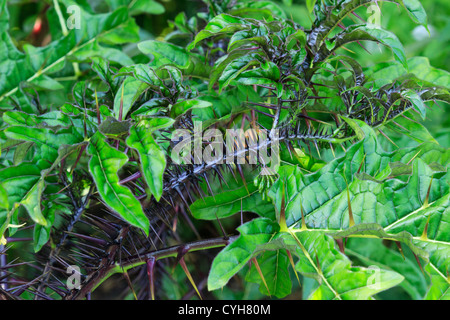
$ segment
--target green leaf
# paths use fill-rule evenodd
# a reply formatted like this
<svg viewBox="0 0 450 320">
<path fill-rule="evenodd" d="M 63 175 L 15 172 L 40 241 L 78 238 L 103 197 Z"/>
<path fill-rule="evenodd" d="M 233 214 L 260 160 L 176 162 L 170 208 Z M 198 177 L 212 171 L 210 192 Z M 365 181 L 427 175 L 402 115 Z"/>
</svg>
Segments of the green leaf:
<svg viewBox="0 0 450 320">
<path fill-rule="evenodd" d="M 114 106 L 114 113 L 117 119 L 121 120 L 125 119 L 128 113 L 133 105 L 148 86 L 147 84 L 140 81 L 132 77 L 127 77 L 122 85 L 118 90 L 115 95 Z M 119 119 L 120 114 L 123 116 Z M 122 107 L 122 112 L 120 111 Z"/>
<path fill-rule="evenodd" d="M 338 9 L 337 14 L 333 14 L 327 17 L 316 29 L 317 34 L 309 40 L 311 46 L 318 48 L 322 45 L 323 41 L 328 38 L 333 29 L 347 16 L 352 12 L 358 8 L 365 5 L 373 2 L 373 0 L 351 0 L 342 2 Z M 404 6 L 414 21 L 418 22 L 426 26 L 426 16 L 425 12 L 421 6 L 419 0 L 386 0 L 384 1 L 396 3 Z"/>
<path fill-rule="evenodd" d="M 228 217 L 240 212 L 253 212 L 263 217 L 273 218 L 274 209 L 272 204 L 262 199 L 257 187 L 252 184 L 247 184 L 247 186 L 240 186 L 235 189 L 227 190 L 221 193 L 195 201 L 190 207 L 192 214 L 196 219 L 213 220 Z"/>
<path fill-rule="evenodd" d="M 420 96 L 414 91 L 412 90 L 406 90 L 406 91 L 402 93 L 404 97 L 408 99 L 413 105 L 416 109 L 417 108 L 423 120 L 424 119 L 426 118 L 426 107 Z"/>
<path fill-rule="evenodd" d="M 149 230 L 149 221 L 144 212 L 139 202 L 128 188 L 119 184 L 118 170 L 128 161 L 128 157 L 123 153 L 110 146 L 106 141 L 106 137 L 98 131 L 90 140 L 87 150 L 91 156 L 89 163 L 89 169 L 102 199 L 109 208 L 120 215 L 123 219 L 132 225 L 141 228 L 148 236 Z"/>
<path fill-rule="evenodd" d="M 286 250 L 282 249 L 278 250 L 268 250 L 263 252 L 257 260 L 266 283 L 269 290 L 269 293 L 253 263 L 252 266 L 245 278 L 246 281 L 259 284 L 260 291 L 264 294 L 274 296 L 281 299 L 290 294 L 292 289 L 292 282 L 290 278 L 288 269 L 290 265 L 289 259 Z"/>
<path fill-rule="evenodd" d="M 450 300 L 450 281 L 448 275 L 446 276 L 437 269 L 432 265 L 426 265 L 426 271 L 431 275 L 432 279 L 432 284 L 429 289 L 424 299 L 427 300 Z"/>
<path fill-rule="evenodd" d="M 316 0 L 307 0 L 306 3 L 307 8 L 309 13 L 312 13 L 314 11 L 314 7 L 316 3 Z"/>
<path fill-rule="evenodd" d="M 253 54 L 250 54 L 237 58 L 232 61 L 225 60 L 224 63 L 228 63 L 225 66 L 219 65 L 217 71 L 220 72 L 219 83 L 219 93 L 231 83 L 235 79 L 240 76 L 240 74 L 253 66 L 260 66 L 260 61 L 258 58 L 259 55 L 257 53 Z"/>
<path fill-rule="evenodd" d="M 154 67 L 156 68 L 167 65 L 174 66 L 182 70 L 184 75 L 193 76 L 203 78 L 209 78 L 210 68 L 204 61 L 204 58 L 198 55 L 188 52 L 186 49 L 169 43 L 152 40 L 148 40 L 140 43 L 138 45 L 139 50 L 145 54 L 154 57 L 149 67 Z"/>
<path fill-rule="evenodd" d="M 154 70 L 147 65 L 141 64 L 134 64 L 136 65 L 127 66 L 120 69 L 117 75 L 121 76 L 126 75 L 132 75 L 137 79 L 151 86 L 153 85 L 158 87 L 162 85 L 162 81 L 156 74 Z"/>
<path fill-rule="evenodd" d="M 132 124 L 129 120 L 125 121 L 119 121 L 117 120 L 113 117 L 106 117 L 102 122 L 98 128 L 100 132 L 107 136 L 114 137 L 119 137 L 123 135 L 128 134 L 130 128 Z"/>
<path fill-rule="evenodd" d="M 198 99 L 193 99 L 191 100 L 185 100 L 178 102 L 172 106 L 170 112 L 170 116 L 174 119 L 184 114 L 188 111 L 192 109 L 200 109 L 210 107 L 213 105 L 209 102 Z"/>
<path fill-rule="evenodd" d="M 412 57 L 408 61 L 409 72 L 413 73 L 420 79 L 422 79 L 440 86 L 448 87 L 450 80 L 450 73 L 445 70 L 435 68 L 431 66 L 428 58 L 424 57 Z"/>
<path fill-rule="evenodd" d="M 438 143 L 425 127 L 421 123 L 414 122 L 402 117 L 397 117 L 395 120 L 388 123 L 384 126 L 391 130 L 403 134 L 420 143 L 427 142 Z"/>
<path fill-rule="evenodd" d="M 164 6 L 157 2 L 152 0 L 139 0 L 132 2 L 130 9 L 130 14 L 135 15 L 143 13 L 157 15 L 161 14 L 165 12 L 165 10 Z"/>
<path fill-rule="evenodd" d="M 98 39 L 94 41 L 89 43 L 84 46 L 75 52 L 70 58 L 80 62 L 87 61 L 90 59 L 97 57 L 101 58 L 103 57 L 108 58 L 109 61 L 117 63 L 124 66 L 128 65 L 133 64 L 133 60 L 125 53 L 121 50 L 109 47 L 99 45 Z"/>
<path fill-rule="evenodd" d="M 40 196 L 43 186 L 43 182 L 41 179 L 41 170 L 35 165 L 27 163 L 22 163 L 22 164 L 5 168 L 0 170 L 0 183 L 6 192 L 7 193 L 8 201 L 7 207 L 15 211 L 17 207 L 16 205 L 24 204 L 31 218 L 38 224 L 46 225 L 47 221 L 40 211 Z M 2 208 L 0 212 L 0 226 L 3 226 L 9 222 L 8 211 Z"/>
<path fill-rule="evenodd" d="M 153 129 L 151 121 L 142 120 L 135 126 L 131 127 L 129 136 L 126 141 L 127 145 L 137 150 L 138 152 L 141 163 L 141 171 L 148 186 L 151 192 L 157 201 L 159 201 L 163 192 L 163 176 L 166 164 L 166 156 L 164 151 L 155 141 L 151 133 Z"/>
<path fill-rule="evenodd" d="M 259 245 L 263 245 L 269 241 L 273 235 L 279 228 L 277 224 L 266 218 L 258 218 L 240 226 L 238 230 L 241 234 L 238 238 L 221 251 L 215 258 L 212 264 L 208 279 L 208 290 L 212 291 L 223 287 L 229 280 L 233 276 L 253 257 L 253 253 Z"/>
<path fill-rule="evenodd" d="M 243 3 L 236 3 L 232 9 L 228 13 L 233 16 L 256 19 L 267 21 L 271 21 L 275 20 L 274 17 L 285 19 L 286 15 L 282 8 L 281 8 L 275 3 L 271 1 L 263 1 L 259 0 L 257 1 L 247 1 Z"/>
<path fill-rule="evenodd" d="M 378 42 L 382 44 L 391 48 L 393 52 L 396 59 L 407 69 L 407 61 L 405 52 L 403 46 L 397 37 L 397 36 L 390 32 L 385 30 L 378 27 L 371 27 L 364 25 L 360 25 L 347 28 L 347 30 L 342 32 L 342 34 L 337 36 L 335 41 L 335 45 L 333 51 L 349 42 L 361 41 L 366 40 Z"/>
<path fill-rule="evenodd" d="M 276 201 L 278 209 L 281 202 L 281 190 L 278 190 L 282 181 L 286 186 L 286 217 L 288 225 L 301 221 L 300 206 L 303 207 L 306 217 L 306 221 L 316 228 L 345 229 L 348 225 L 347 181 L 350 190 L 356 222 L 373 222 L 378 223 L 382 226 L 420 208 L 422 205 L 429 186 L 424 184 L 430 181 L 430 176 L 434 172 L 416 158 L 413 179 L 421 181 L 420 194 L 416 193 L 418 186 L 410 183 L 397 180 L 389 180 L 380 185 L 372 181 L 355 179 L 355 174 L 359 170 L 377 179 L 390 174 L 389 162 L 399 161 L 401 153 L 388 153 L 381 149 L 372 130 L 364 125 L 365 139 L 349 148 L 345 156 L 334 160 L 317 172 L 305 175 L 298 169 L 284 166 L 280 168 L 280 181 L 275 183 L 269 195 Z M 445 195 L 449 188 L 445 186 L 445 176 L 435 181 L 434 190 L 438 191 L 438 185 L 442 186 L 441 192 L 431 193 L 431 199 Z M 402 161 L 408 162 L 420 149 L 408 149 L 409 158 L 401 156 Z M 378 203 L 377 199 L 385 198 L 392 200 Z M 400 202 L 406 201 L 407 198 L 409 205 L 403 206 Z M 387 194 L 393 193 L 397 195 L 393 198 Z M 417 201 L 412 201 L 413 197 Z M 422 177 L 425 173 L 426 177 Z"/>
<path fill-rule="evenodd" d="M 232 34 L 236 32 L 247 28 L 245 19 L 225 14 L 220 14 L 211 19 L 203 30 L 199 32 L 196 36 L 194 40 L 187 48 L 187 50 L 191 50 L 201 41 L 208 38 L 216 35 L 227 34 Z"/>
<path fill-rule="evenodd" d="M 55 196 L 51 196 L 53 202 L 45 201 L 44 204 L 43 214 L 48 222 L 47 226 L 41 226 L 43 225 L 36 224 L 33 231 L 34 249 L 35 252 L 39 252 L 42 248 L 48 241 L 50 239 L 51 231 L 55 218 L 57 212 L 63 212 L 69 215 L 71 214 L 71 211 L 65 206 L 54 201 L 57 200 Z"/>
<path fill-rule="evenodd" d="M 405 7 L 410 15 L 413 21 L 422 25 L 427 28 L 427 15 L 420 1 L 418 0 L 403 0 L 403 3 Z"/>
</svg>

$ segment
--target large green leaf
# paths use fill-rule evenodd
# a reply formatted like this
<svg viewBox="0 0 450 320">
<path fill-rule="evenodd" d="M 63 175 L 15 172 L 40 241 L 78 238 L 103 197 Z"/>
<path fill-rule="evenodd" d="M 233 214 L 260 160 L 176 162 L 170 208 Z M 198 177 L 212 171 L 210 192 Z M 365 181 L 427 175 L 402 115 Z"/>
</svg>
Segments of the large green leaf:
<svg viewBox="0 0 450 320">
<path fill-rule="evenodd" d="M 450 218 L 449 203 L 450 196 L 449 187 L 450 174 L 441 166 L 435 170 L 423 161 L 428 159 L 433 162 L 442 160 L 444 165 L 448 165 L 448 150 L 445 158 L 420 157 L 421 148 L 387 153 L 380 148 L 374 134 L 365 125 L 361 127 L 366 138 L 350 148 L 344 157 L 331 162 L 316 173 L 305 175 L 298 169 L 288 168 L 281 170 L 279 182 L 273 186 L 271 195 L 275 200 L 275 205 L 280 206 L 283 189 L 286 196 L 286 219 L 289 226 L 301 222 L 301 214 L 304 213 L 306 227 L 342 237 L 354 236 L 361 237 L 379 237 L 403 242 L 412 248 L 415 253 L 426 260 L 444 276 L 450 257 L 450 230 L 447 225 Z M 399 160 L 408 162 L 412 161 L 412 171 L 406 171 L 402 176 L 392 178 L 393 168 L 391 164 Z M 350 211 L 356 225 L 350 229 Z M 375 178 L 373 179 L 363 178 L 362 173 Z M 424 229 L 428 230 L 424 236 Z M 435 155 L 440 152 L 435 150 Z"/>
<path fill-rule="evenodd" d="M 118 172 L 128 160 L 128 156 L 114 148 L 107 143 L 106 137 L 98 131 L 90 140 L 87 150 L 91 156 L 89 163 L 89 169 L 91 174 L 94 179 L 98 191 L 102 199 L 107 206 L 122 217 L 127 222 L 142 229 L 148 236 L 149 230 L 149 221 L 144 212 L 140 203 L 128 188 L 119 184 Z"/>
</svg>

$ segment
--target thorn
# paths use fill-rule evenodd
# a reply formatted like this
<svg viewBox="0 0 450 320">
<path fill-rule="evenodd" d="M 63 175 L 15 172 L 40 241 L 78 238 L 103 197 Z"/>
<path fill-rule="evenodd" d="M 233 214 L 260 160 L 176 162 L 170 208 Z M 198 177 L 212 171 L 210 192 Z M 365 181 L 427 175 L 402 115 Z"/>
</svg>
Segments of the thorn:
<svg viewBox="0 0 450 320">
<path fill-rule="evenodd" d="M 345 249 L 343 239 L 336 239 L 336 241 L 339 247 L 341 253 L 345 254 Z"/>
<path fill-rule="evenodd" d="M 122 121 L 123 107 L 124 90 L 124 83 L 122 86 L 122 90 L 121 97 L 120 106 L 118 120 L 121 121 Z"/>
<path fill-rule="evenodd" d="M 288 144 L 290 152 L 292 152 L 296 158 L 299 163 L 301 163 L 301 158 L 300 156 L 295 149 L 291 142 L 292 141 L 288 141 Z"/>
<path fill-rule="evenodd" d="M 187 267 L 184 259 L 184 255 L 188 250 L 185 249 L 187 248 L 182 247 L 182 249 L 178 254 L 177 259 L 180 265 L 185 273 L 191 284 L 195 290 L 201 301 L 203 299 Z M 181 258 L 180 256 L 181 254 Z"/>
<path fill-rule="evenodd" d="M 295 270 L 295 265 L 291 254 L 289 250 L 286 249 L 287 254 L 292 268 L 293 268 L 294 272 L 300 287 L 301 287 L 301 282 L 300 282 L 298 274 L 296 268 Z"/>
<path fill-rule="evenodd" d="M 429 215 L 425 227 L 421 236 L 420 239 L 424 241 L 428 240 L 428 235 L 427 237 L 428 232 L 429 220 L 430 222 L 431 215 Z"/>
<path fill-rule="evenodd" d="M 175 233 L 177 228 L 178 222 L 178 214 L 179 213 L 175 212 L 173 220 L 172 228 L 172 232 L 174 232 Z"/>
<path fill-rule="evenodd" d="M 425 275 L 424 271 L 422 267 L 418 256 L 414 253 L 413 254 L 418 264 L 421 271 L 422 271 L 423 275 Z"/>
<path fill-rule="evenodd" d="M 70 235 L 87 241 L 95 243 L 95 244 L 100 246 L 104 246 L 108 245 L 108 243 L 107 241 L 102 239 L 89 236 L 71 232 L 67 231 L 64 232 Z"/>
<path fill-rule="evenodd" d="M 429 198 L 432 184 L 433 180 L 433 176 L 430 181 L 430 182 L 427 192 L 422 208 L 423 207 L 425 208 L 428 207 L 429 203 Z"/>
<path fill-rule="evenodd" d="M 366 21 L 361 17 L 353 11 L 351 13 L 356 17 L 362 21 L 362 22 L 366 23 Z"/>
<path fill-rule="evenodd" d="M 390 142 L 395 146 L 398 148 L 400 147 L 394 143 L 381 129 L 378 129 L 381 134 Z"/>
<path fill-rule="evenodd" d="M 72 174 L 78 163 L 83 153 L 87 146 L 85 143 L 84 145 L 82 145 L 79 152 L 74 164 L 71 169 L 70 174 Z M 68 187 L 67 185 L 65 188 Z M 60 191 L 62 191 L 61 189 Z"/>
<path fill-rule="evenodd" d="M 335 152 L 333 146 L 334 145 L 330 142 L 329 141 L 329 145 L 334 158 L 336 158 Z"/>
<path fill-rule="evenodd" d="M 136 293 L 133 287 L 129 276 L 127 271 L 123 269 L 123 274 L 133 294 L 135 300 L 138 300 L 137 297 Z"/>
<path fill-rule="evenodd" d="M 221 183 L 223 182 L 228 188 L 229 186 L 226 180 L 223 176 L 222 173 L 218 167 L 214 167 L 213 169 L 217 174 L 220 184 Z M 221 186 L 222 188 L 222 185 Z"/>
<path fill-rule="evenodd" d="M 358 170 L 357 173 L 360 173 L 362 166 L 363 166 L 366 155 L 365 153 L 364 156 L 362 160 Z"/>
<path fill-rule="evenodd" d="M 146 262 L 147 268 L 147 272 L 149 280 L 149 282 L 151 297 L 152 300 L 155 300 L 154 289 L 154 269 L 156 261 L 157 260 L 153 257 L 150 257 Z"/>
<path fill-rule="evenodd" d="M 321 154 L 319 150 L 318 145 L 316 141 L 317 140 L 314 140 L 314 144 L 316 148 L 317 152 L 319 156 L 319 159 L 321 159 Z"/>
<path fill-rule="evenodd" d="M 419 150 L 413 157 L 413 158 L 408 161 L 407 165 L 408 165 L 420 154 L 422 150 Z"/>
<path fill-rule="evenodd" d="M 291 160 L 294 160 L 291 150 L 290 146 L 289 145 L 289 141 L 285 141 L 286 147 L 290 155 Z"/>
<path fill-rule="evenodd" d="M 99 108 L 98 98 L 97 94 L 97 90 L 95 88 L 95 98 L 96 104 L 97 120 L 99 126 L 101 124 L 101 120 Z"/>
<path fill-rule="evenodd" d="M 401 244 L 401 242 L 397 241 L 395 241 L 395 243 L 397 246 L 399 250 L 399 251 L 401 254 L 404 260 L 405 260 L 405 258 L 403 250 Z"/>
<path fill-rule="evenodd" d="M 218 222 L 220 227 L 223 234 L 224 239 L 226 240 L 230 239 L 229 238 L 226 233 L 223 226 L 220 221 L 216 213 L 215 214 L 217 221 Z"/>
<path fill-rule="evenodd" d="M 261 270 L 258 262 L 257 261 L 256 257 L 254 257 L 253 256 L 252 261 L 256 268 L 266 288 L 268 292 L 269 296 L 271 296 L 271 295 L 270 291 L 266 282 L 263 274 Z"/>
<path fill-rule="evenodd" d="M 236 164 L 236 167 L 238 171 L 244 185 L 247 192 L 248 194 L 249 192 L 248 187 L 243 173 L 242 166 L 240 164 Z"/>
<path fill-rule="evenodd" d="M 283 182 L 282 189 L 282 198 L 280 212 L 280 219 L 279 223 L 280 227 L 280 232 L 285 232 L 288 230 L 286 222 L 286 218 L 285 211 L 286 207 L 285 202 L 285 186 Z"/>
<path fill-rule="evenodd" d="M 119 180 L 119 184 L 124 184 L 131 181 L 135 180 L 141 177 L 142 175 L 140 171 L 137 171 L 137 172 L 120 181 Z"/>
<path fill-rule="evenodd" d="M 307 230 L 308 229 L 306 225 L 306 221 L 305 219 L 303 207 L 301 202 L 300 204 L 301 216 L 302 222 L 302 226 L 300 230 L 303 231 Z"/>
<path fill-rule="evenodd" d="M 318 270 L 321 275 L 322 272 L 320 262 L 318 256 L 316 248 L 315 250 L 315 258 Z"/>
<path fill-rule="evenodd" d="M 260 110 L 251 108 L 252 111 L 255 111 L 271 118 L 275 118 L 275 116 L 271 114 L 264 112 Z"/>
<path fill-rule="evenodd" d="M 227 163 L 226 165 L 229 171 L 232 175 L 235 181 L 238 182 L 238 181 L 235 174 L 234 170 L 231 165 Z"/>
<path fill-rule="evenodd" d="M 412 123 L 420 124 L 420 123 L 408 117 L 403 114 L 401 114 L 401 116 L 409 121 L 414 122 Z"/>
<path fill-rule="evenodd" d="M 346 185 L 347 199 L 348 203 L 349 221 L 349 227 L 351 227 L 355 225 L 355 224 L 352 211 L 351 203 L 350 198 L 349 187 L 345 174 L 345 164 L 344 167 L 344 175 L 343 175 Z"/>
<path fill-rule="evenodd" d="M 395 125 L 404 130 L 405 130 L 405 131 L 410 133 L 411 131 L 407 129 L 398 123 L 394 121 L 392 121 Z"/>
<path fill-rule="evenodd" d="M 203 175 L 203 177 L 207 185 L 208 190 L 214 199 L 215 196 L 210 184 L 207 176 L 205 172 Z"/>
<path fill-rule="evenodd" d="M 344 46 L 339 47 L 351 53 L 355 54 L 355 52 L 349 49 Z"/>
<path fill-rule="evenodd" d="M 360 42 L 361 41 L 356 41 L 359 45 L 360 47 L 364 49 L 368 54 L 369 52 L 369 55 L 372 55 L 372 53 L 363 46 Z"/>
</svg>

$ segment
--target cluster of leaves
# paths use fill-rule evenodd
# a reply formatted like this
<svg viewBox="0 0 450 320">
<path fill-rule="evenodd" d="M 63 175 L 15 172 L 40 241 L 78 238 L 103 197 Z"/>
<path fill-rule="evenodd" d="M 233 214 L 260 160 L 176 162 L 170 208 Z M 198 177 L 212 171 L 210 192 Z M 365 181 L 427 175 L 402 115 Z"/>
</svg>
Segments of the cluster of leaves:
<svg viewBox="0 0 450 320">
<path fill-rule="evenodd" d="M 0 165 L 0 232 L 3 257 L 22 256 L 20 243 L 32 241 L 36 259 L 32 264 L 0 262 L 1 298 L 78 299 L 88 297 L 115 272 L 123 274 L 129 293 L 136 298 L 181 298 L 172 282 L 189 280 L 199 298 L 203 297 L 189 270 L 197 266 L 197 273 L 206 273 L 207 281 L 200 281 L 215 298 L 238 297 L 244 290 L 219 291 L 234 277 L 244 277 L 246 285 L 255 284 L 261 294 L 281 298 L 293 293 L 297 278 L 304 299 L 373 299 L 383 291 L 399 286 L 412 299 L 449 299 L 450 250 L 450 177 L 448 171 L 450 151 L 440 146 L 421 122 L 427 115 L 427 108 L 438 101 L 450 104 L 449 72 L 431 67 L 424 57 L 407 58 L 401 43 L 394 34 L 377 26 L 351 21 L 351 15 L 363 22 L 357 11 L 373 2 L 357 0 L 335 1 L 307 1 L 308 9 L 316 18 L 309 29 L 288 18 L 278 4 L 268 1 L 205 1 L 207 10 L 189 19 L 181 12 L 170 24 L 171 31 L 156 40 L 141 40 L 135 15 L 161 13 L 162 7 L 154 1 L 108 1 L 108 13 L 98 13 L 98 8 L 68 0 L 54 1 L 46 18 L 62 26 L 60 31 L 51 30 L 52 42 L 39 47 L 25 43 L 21 52 L 9 33 L 8 1 L 0 0 L 1 61 L 0 90 L 0 137 L 2 155 Z M 225 163 L 223 155 L 208 163 L 196 161 L 195 146 L 178 139 L 178 130 L 194 135 L 199 121 L 203 131 L 214 129 L 226 136 L 226 129 L 255 129 L 268 134 L 262 145 L 280 144 L 280 163 L 275 174 L 269 177 L 257 173 L 268 164 Z M 364 66 L 345 52 L 347 44 L 369 41 L 391 48 L 395 60 L 382 65 Z M 402 6 L 414 22 L 427 27 L 427 17 L 419 0 L 392 1 Z M 67 30 L 63 8 L 78 6 L 81 29 Z M 72 290 L 67 287 L 65 268 L 75 265 L 81 268 L 81 286 Z M 225 246 L 215 257 L 205 256 L 207 263 L 189 263 L 193 251 L 208 251 Z M 398 132 L 419 144 L 412 147 L 399 147 L 386 132 Z M 183 145 L 189 161 L 181 162 L 171 155 Z M 199 152 L 210 151 L 212 140 L 203 138 Z M 379 139 L 386 139 L 396 146 L 395 151 L 386 151 Z M 211 224 L 223 234 L 209 239 Z M 169 267 L 168 258 L 173 256 L 180 269 Z M 125 53 L 128 44 L 135 43 L 133 55 Z M 160 282 L 161 292 L 155 292 L 155 282 Z M 60 91 L 71 93 L 59 98 Z"/>
</svg>

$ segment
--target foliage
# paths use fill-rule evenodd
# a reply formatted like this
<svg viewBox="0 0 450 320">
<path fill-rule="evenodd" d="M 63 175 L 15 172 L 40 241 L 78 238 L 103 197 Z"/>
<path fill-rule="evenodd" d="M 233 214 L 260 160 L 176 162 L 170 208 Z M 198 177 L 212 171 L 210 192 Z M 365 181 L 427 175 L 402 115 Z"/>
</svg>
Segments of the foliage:
<svg viewBox="0 0 450 320">
<path fill-rule="evenodd" d="M 368 12 L 396 4 L 413 25 L 433 29 L 420 0 L 393 0 L 386 3 L 361 0 L 306 1 L 301 7 L 301 21 L 285 12 L 300 5 L 287 1 L 280 3 L 262 0 L 204 1 L 203 10 L 190 17 L 179 11 L 164 31 L 152 35 L 139 23 L 143 17 L 163 15 L 166 7 L 155 1 L 44 1 L 31 32 L 13 27 L 23 7 L 0 0 L 0 113 L 0 234 L 2 238 L 0 268 L 0 297 L 7 299 L 79 299 L 103 297 L 103 288 L 113 285 L 118 297 L 145 299 L 215 298 L 250 299 L 291 297 L 306 299 L 450 299 L 450 187 L 448 130 L 443 109 L 450 101 L 449 76 L 440 57 L 411 56 L 402 43 L 405 37 L 365 21 Z M 258 134 L 258 150 L 279 148 L 279 164 L 261 159 L 251 164 L 253 134 Z M 240 128 L 248 134 L 240 150 L 229 135 Z M 384 49 L 370 64 L 367 56 L 374 44 Z M 431 128 L 425 119 L 438 117 L 441 125 Z M 70 287 L 68 276 L 79 278 L 79 286 Z M 80 274 L 67 272 L 72 265 L 79 268 Z M 78 18 L 79 28 L 68 28 L 67 20 L 76 24 Z M 70 8 L 78 9 L 80 15 L 70 14 Z M 212 155 L 212 161 L 198 158 Z"/>
</svg>

